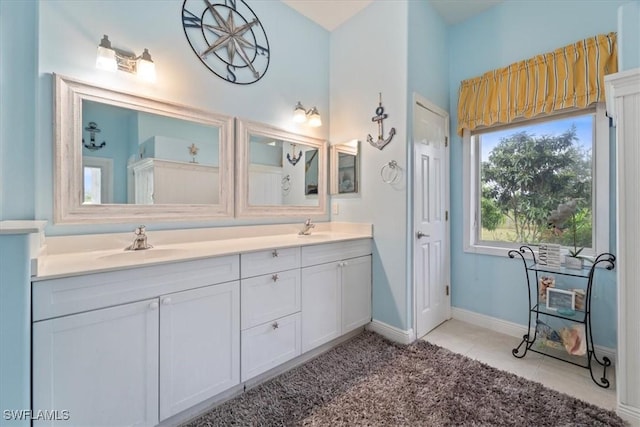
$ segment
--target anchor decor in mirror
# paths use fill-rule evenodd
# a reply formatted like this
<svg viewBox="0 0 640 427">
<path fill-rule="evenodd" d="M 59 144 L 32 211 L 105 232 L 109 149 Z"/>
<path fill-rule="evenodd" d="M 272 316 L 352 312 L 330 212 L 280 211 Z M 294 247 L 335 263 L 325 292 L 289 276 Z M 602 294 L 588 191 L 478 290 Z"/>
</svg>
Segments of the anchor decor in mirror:
<svg viewBox="0 0 640 427">
<path fill-rule="evenodd" d="M 89 122 L 88 126 L 84 128 L 90 135 L 90 142 L 86 143 L 84 138 L 82 139 L 83 145 L 85 148 L 91 151 L 96 151 L 106 146 L 106 142 L 102 141 L 99 145 L 95 143 L 95 137 L 96 133 L 100 133 L 101 131 L 97 126 L 96 122 Z"/>
<path fill-rule="evenodd" d="M 269 217 L 316 216 L 327 215 L 326 200 L 327 186 L 326 142 L 312 137 L 296 134 L 264 124 L 237 119 L 236 166 L 237 175 L 236 213 L 237 217 Z"/>
<path fill-rule="evenodd" d="M 215 74 L 231 83 L 244 85 L 254 83 L 263 77 L 269 65 L 270 53 L 266 32 L 252 9 L 243 0 L 185 0 L 182 9 L 182 22 L 185 35 L 191 47 L 202 63 Z"/>
<path fill-rule="evenodd" d="M 376 108 L 375 113 L 376 114 L 371 120 L 378 123 L 378 140 L 374 141 L 372 136 L 369 133 L 367 140 L 371 145 L 381 150 L 391 141 L 396 132 L 394 127 L 390 128 L 389 135 L 385 140 L 383 129 L 383 120 L 389 117 L 385 112 L 384 114 L 384 109 L 382 106 L 382 97 L 380 92 L 379 97 L 379 106 Z"/>
<path fill-rule="evenodd" d="M 234 180 L 233 159 L 233 118 L 189 107 L 107 89 L 54 74 L 55 99 L 54 112 L 55 131 L 54 160 L 54 222 L 67 224 L 80 223 L 122 223 L 146 220 L 159 221 L 209 220 L 233 217 Z M 98 132 L 102 138 L 96 140 Z"/>
</svg>

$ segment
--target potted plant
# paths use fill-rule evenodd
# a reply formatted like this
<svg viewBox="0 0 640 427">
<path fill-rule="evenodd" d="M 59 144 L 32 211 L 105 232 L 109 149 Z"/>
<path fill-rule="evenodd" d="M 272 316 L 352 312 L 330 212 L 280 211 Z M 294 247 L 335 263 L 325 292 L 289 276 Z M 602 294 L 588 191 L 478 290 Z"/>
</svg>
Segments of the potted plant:
<svg viewBox="0 0 640 427">
<path fill-rule="evenodd" d="M 551 212 L 548 221 L 549 227 L 553 229 L 554 234 L 560 235 L 568 231 L 571 233 L 573 248 L 569 248 L 568 253 L 565 257 L 565 267 L 572 269 L 582 269 L 583 267 L 585 258 L 580 255 L 584 248 L 578 248 L 577 242 L 578 238 L 578 230 L 582 225 L 577 216 L 578 209 L 577 200 L 573 199 L 565 203 L 560 203 L 556 209 Z"/>
</svg>

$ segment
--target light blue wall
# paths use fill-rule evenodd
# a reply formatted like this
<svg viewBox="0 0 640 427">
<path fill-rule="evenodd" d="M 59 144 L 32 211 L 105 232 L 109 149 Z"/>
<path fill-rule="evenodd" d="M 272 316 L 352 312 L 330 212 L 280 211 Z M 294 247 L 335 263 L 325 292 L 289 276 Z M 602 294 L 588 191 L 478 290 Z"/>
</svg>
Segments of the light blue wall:
<svg viewBox="0 0 640 427">
<path fill-rule="evenodd" d="M 621 40 L 619 42 L 619 70 L 624 71 L 640 67 L 640 0 L 634 0 L 620 6 L 618 13 L 618 29 Z"/>
<path fill-rule="evenodd" d="M 30 409 L 30 360 L 31 344 L 30 339 L 31 299 L 29 253 L 29 234 L 0 234 L 0 426 L 27 426 L 31 424 L 25 420 L 6 420 L 3 414 L 4 410 Z"/>
<path fill-rule="evenodd" d="M 370 222 L 374 225 L 375 245 L 373 259 L 373 319 L 404 330 L 411 329 L 413 324 L 412 274 L 410 261 L 412 239 L 407 239 L 411 210 L 411 185 L 413 154 L 411 147 L 412 107 L 413 91 L 418 92 L 444 109 L 448 109 L 448 76 L 447 29 L 442 19 L 428 2 L 374 2 L 358 15 L 331 33 L 331 143 L 339 143 L 355 139 L 361 140 L 361 192 L 356 195 L 333 196 L 332 201 L 338 204 L 339 213 L 332 216 L 332 220 Z M 383 107 L 389 116 L 384 122 L 385 138 L 392 126 L 397 132 L 390 144 L 381 151 L 366 142 L 367 134 L 377 138 L 377 125 L 371 121 L 378 103 L 378 92 L 382 92 Z M 396 160 L 402 170 L 400 182 L 393 185 L 385 184 L 380 177 L 380 169 L 391 160 Z"/>
<path fill-rule="evenodd" d="M 331 101 L 330 118 L 332 143 L 340 143 L 356 139 L 362 141 L 361 176 L 361 192 L 355 196 L 333 196 L 332 201 L 339 204 L 339 214 L 331 216 L 334 221 L 351 221 L 372 223 L 374 228 L 373 277 L 373 319 L 404 329 L 410 329 L 408 299 L 407 276 L 406 200 L 407 196 L 406 176 L 407 140 L 407 49 L 408 1 L 378 1 L 369 5 L 364 10 L 331 33 L 330 82 Z M 392 141 L 381 151 L 366 142 L 368 133 L 377 138 L 377 125 L 371 121 L 376 109 L 380 91 L 384 108 L 389 117 L 384 121 L 385 135 L 392 126 L 398 130 Z M 403 170 L 402 180 L 396 186 L 381 182 L 380 168 L 391 160 L 396 160 Z"/>
<path fill-rule="evenodd" d="M 265 28 L 271 48 L 271 61 L 266 75 L 256 83 L 249 85 L 235 85 L 222 80 L 206 68 L 194 54 L 184 35 L 181 20 L 181 1 L 150 2 L 143 0 L 120 1 L 98 0 L 87 2 L 60 0 L 39 2 L 39 47 L 37 91 L 40 120 L 35 123 L 40 135 L 35 145 L 35 159 L 36 177 L 27 176 L 34 167 L 34 161 L 16 168 L 15 178 L 25 180 L 34 191 L 28 192 L 35 199 L 35 218 L 51 220 L 52 216 L 52 113 L 52 72 L 112 88 L 267 124 L 324 139 L 329 135 L 328 124 L 319 128 L 299 127 L 291 122 L 292 111 L 298 99 L 306 105 L 316 105 L 322 114 L 329 111 L 329 33 L 278 0 L 249 2 Z M 112 73 L 95 69 L 96 48 L 103 34 L 108 34 L 113 46 L 140 54 L 145 47 L 149 49 L 157 68 L 157 83 L 141 83 L 135 76 L 120 72 Z M 77 226 L 64 226 L 48 224 L 48 235 L 131 231 L 136 224 Z M 258 220 L 227 220 L 211 222 L 165 223 L 148 222 L 148 230 L 161 229 L 233 225 L 262 222 Z M 7 199 L 14 200 L 24 196 L 9 189 Z M 34 214 L 23 211 L 18 216 L 32 218 Z M 289 218 L 281 221 L 301 220 L 303 218 Z M 21 124 L 28 125 L 23 117 Z"/>
<path fill-rule="evenodd" d="M 463 23 L 450 27 L 449 33 L 450 63 L 449 61 L 451 118 L 452 130 L 457 126 L 457 104 L 458 89 L 461 81 L 526 58 L 543 53 L 593 35 L 617 30 L 617 8 L 623 1 L 596 1 L 583 2 L 578 8 L 573 0 L 557 0 L 551 8 L 549 2 L 526 1 L 510 1 L 502 3 Z M 462 166 L 462 140 L 454 133 L 451 145 L 451 235 L 452 292 L 452 306 L 521 324 L 527 324 L 527 311 L 526 288 L 521 264 L 508 258 L 463 253 Z M 609 347 L 616 347 L 616 292 L 615 273 L 599 273 L 593 297 L 593 326 L 596 343 Z M 612 185 L 611 195 L 612 199 L 616 191 Z M 614 248 L 613 238 L 610 248 Z"/>
<path fill-rule="evenodd" d="M 38 9 L 36 3 L 29 1 L 0 1 L 0 220 L 34 218 L 35 211 L 34 186 L 35 173 L 34 162 L 34 145 L 38 120 L 36 104 L 36 81 L 38 65 L 38 25 Z"/>
</svg>

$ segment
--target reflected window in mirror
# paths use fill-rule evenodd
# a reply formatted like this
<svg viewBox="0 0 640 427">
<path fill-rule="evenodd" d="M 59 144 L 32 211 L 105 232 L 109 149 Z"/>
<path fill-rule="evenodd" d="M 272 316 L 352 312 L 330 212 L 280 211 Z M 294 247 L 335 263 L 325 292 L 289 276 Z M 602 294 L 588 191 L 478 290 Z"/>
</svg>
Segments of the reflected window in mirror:
<svg viewBox="0 0 640 427">
<path fill-rule="evenodd" d="M 128 222 L 142 220 L 205 220 L 233 216 L 233 118 L 189 107 L 116 91 L 54 75 L 56 93 L 55 100 L 55 152 L 54 219 L 56 223 Z"/>
<path fill-rule="evenodd" d="M 237 147 L 238 151 L 237 162 L 238 179 L 237 216 L 261 216 L 326 215 L 326 178 L 322 165 L 326 165 L 326 143 L 318 139 L 292 133 L 266 125 L 242 120 L 237 120 Z"/>
<path fill-rule="evenodd" d="M 360 184 L 360 152 L 359 154 L 360 145 L 359 141 L 355 140 L 344 143 L 332 145 L 330 149 L 331 165 L 330 164 L 331 186 L 331 194 L 341 194 L 358 193 Z"/>
</svg>

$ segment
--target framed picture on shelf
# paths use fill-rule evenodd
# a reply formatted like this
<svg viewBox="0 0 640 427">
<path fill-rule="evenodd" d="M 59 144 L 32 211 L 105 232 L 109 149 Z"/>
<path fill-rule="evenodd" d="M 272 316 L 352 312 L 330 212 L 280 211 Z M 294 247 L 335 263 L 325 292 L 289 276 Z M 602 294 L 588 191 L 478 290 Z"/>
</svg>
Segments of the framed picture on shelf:
<svg viewBox="0 0 640 427">
<path fill-rule="evenodd" d="M 546 307 L 550 310 L 575 310 L 575 292 L 571 291 L 553 288 L 549 287 L 547 290 Z"/>
</svg>

